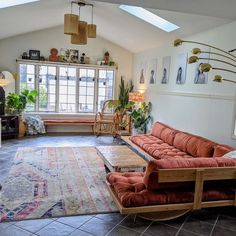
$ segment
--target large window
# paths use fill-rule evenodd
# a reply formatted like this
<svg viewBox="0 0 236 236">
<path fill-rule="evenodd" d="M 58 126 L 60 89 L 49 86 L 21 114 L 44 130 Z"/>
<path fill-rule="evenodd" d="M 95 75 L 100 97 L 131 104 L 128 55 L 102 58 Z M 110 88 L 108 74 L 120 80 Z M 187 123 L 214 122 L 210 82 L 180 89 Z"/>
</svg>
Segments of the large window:
<svg viewBox="0 0 236 236">
<path fill-rule="evenodd" d="M 113 99 L 113 95 L 115 75 L 115 67 L 105 67 L 107 68 L 92 66 L 80 66 L 82 65 L 75 66 L 59 64 L 33 63 L 18 62 L 19 80 L 19 90 L 30 89 L 30 90 L 34 89 L 38 91 L 37 104 L 26 107 L 28 112 L 46 112 L 69 113 L 93 113 L 101 109 L 103 102 L 108 99 Z"/>
</svg>

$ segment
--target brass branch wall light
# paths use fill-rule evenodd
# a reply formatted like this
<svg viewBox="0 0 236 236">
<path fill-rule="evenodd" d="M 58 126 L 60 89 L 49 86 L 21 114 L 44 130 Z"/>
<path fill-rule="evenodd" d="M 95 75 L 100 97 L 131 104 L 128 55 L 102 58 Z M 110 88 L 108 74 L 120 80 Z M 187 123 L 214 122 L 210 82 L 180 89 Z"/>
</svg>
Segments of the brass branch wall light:
<svg viewBox="0 0 236 236">
<path fill-rule="evenodd" d="M 209 47 L 211 49 L 215 51 L 203 51 L 199 48 L 193 48 L 192 52 L 194 55 L 189 58 L 188 61 L 189 64 L 194 63 L 200 60 L 208 60 L 214 63 L 215 62 L 219 63 L 221 67 L 216 67 L 211 64 L 207 63 L 202 63 L 199 68 L 202 72 L 208 72 L 211 70 L 215 70 L 228 72 L 232 74 L 236 74 L 236 56 L 231 53 L 235 51 L 236 51 L 236 49 L 233 49 L 228 52 L 214 46 L 199 42 L 184 40 L 180 39 L 176 39 L 174 42 L 174 46 L 176 47 L 181 45 L 184 43 L 189 43 L 196 44 Z M 213 81 L 217 82 L 221 82 L 225 81 L 229 82 L 236 83 L 236 81 L 223 78 L 221 75 L 216 75 L 213 79 Z M 210 56 L 203 57 L 197 56 L 201 54 L 206 54 L 210 55 Z M 228 68 L 223 68 L 224 64 L 228 66 Z M 210 57 L 212 55 L 214 57 Z"/>
<path fill-rule="evenodd" d="M 72 1 L 71 4 L 71 13 L 69 14 L 65 14 L 64 17 L 64 34 L 72 35 L 71 36 L 71 43 L 74 44 L 83 45 L 87 44 L 87 38 L 96 38 L 96 32 L 97 28 L 95 24 L 93 22 L 93 9 L 94 5 L 81 0 L 79 1 Z M 81 9 L 87 6 L 91 7 L 91 25 L 86 22 L 81 20 Z M 77 5 L 79 9 L 79 15 L 73 14 L 72 15 L 73 5 Z"/>
</svg>

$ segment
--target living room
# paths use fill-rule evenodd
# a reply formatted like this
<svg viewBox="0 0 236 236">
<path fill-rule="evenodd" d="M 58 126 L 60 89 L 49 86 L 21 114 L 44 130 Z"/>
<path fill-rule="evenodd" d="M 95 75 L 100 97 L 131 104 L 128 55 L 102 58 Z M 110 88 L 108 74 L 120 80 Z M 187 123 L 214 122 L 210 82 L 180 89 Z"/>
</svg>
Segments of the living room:
<svg viewBox="0 0 236 236">
<path fill-rule="evenodd" d="M 24 119 L 38 116 L 47 123 L 45 133 L 30 135 L 29 129 L 24 130 L 22 137 L 15 136 L 6 139 L 3 135 L 7 131 L 2 128 L 2 144 L 0 150 L 0 183 L 2 187 L 0 191 L 0 235 L 176 235 L 236 235 L 236 215 L 231 193 L 219 203 L 213 199 L 209 204 L 201 199 L 197 204 L 196 198 L 205 194 L 198 185 L 202 176 L 197 174 L 202 168 L 213 167 L 216 172 L 214 181 L 221 181 L 224 172 L 224 181 L 235 179 L 235 159 L 226 155 L 222 169 L 207 159 L 217 159 L 216 150 L 222 152 L 219 158 L 236 148 L 235 111 L 235 90 L 234 83 L 236 52 L 235 47 L 236 33 L 235 2 L 231 0 L 179 1 L 138 1 L 120 0 L 86 1 L 87 4 L 62 0 L 40 0 L 6 7 L 7 0 L 0 9 L 1 28 L 0 39 L 0 84 L 4 90 L 6 99 L 10 93 L 18 93 L 26 88 L 37 91 L 35 103 L 28 105 L 24 110 Z M 139 178 L 144 170 L 150 167 L 154 156 L 161 167 L 169 164 L 167 159 L 162 162 L 159 149 L 156 153 L 156 145 L 163 145 L 160 139 L 172 146 L 168 155 L 178 158 L 198 157 L 200 164 L 195 161 L 187 167 L 196 168 L 196 183 L 192 203 L 182 202 L 181 207 L 176 204 L 152 204 L 133 207 L 122 206 L 123 200 L 118 198 L 119 194 L 107 189 L 113 185 L 113 181 L 130 181 L 129 176 Z M 95 116 L 100 111 L 105 100 L 118 100 L 120 93 L 121 77 L 127 87 L 132 80 L 136 96 L 142 94 L 142 101 L 151 103 L 150 119 L 147 125 L 147 134 L 139 140 L 129 129 L 129 136 L 114 135 L 115 120 L 106 125 L 113 128 L 105 135 L 96 134 L 97 125 Z M 96 26 L 95 35 L 86 36 L 86 43 L 71 43 L 72 36 L 65 32 L 64 14 L 80 15 L 80 20 Z M 170 33 L 153 25 L 155 20 L 148 22 L 141 18 L 143 11 L 168 21 L 173 28 Z M 130 171 L 126 155 L 137 159 L 135 172 L 130 174 L 107 175 L 107 185 L 104 164 L 107 172 L 123 172 Z M 206 53 L 197 54 L 198 58 L 191 58 L 193 48 L 197 48 Z M 112 158 L 118 156 L 119 167 L 114 166 L 110 159 L 110 153 Z M 52 83 L 45 104 L 45 95 L 46 83 Z M 210 65 L 209 71 L 200 71 L 201 63 Z M 134 109 L 139 108 L 140 103 L 134 99 L 132 104 Z M 143 213 L 155 212 L 154 219 Z M 68 50 L 74 61 L 66 60 Z M 134 185 L 143 188 L 143 183 L 135 182 Z M 186 138 L 191 144 L 191 148 L 185 143 Z M 131 114 L 130 130 L 134 118 Z M 189 171 L 185 169 L 183 173 L 190 176 Z M 197 63 L 188 63 L 191 59 Z M 180 160 L 177 169 L 182 165 Z M 9 108 L 9 102 L 4 109 Z M 95 168 L 88 168 L 89 164 Z M 188 181 L 195 181 L 189 177 Z"/>
</svg>

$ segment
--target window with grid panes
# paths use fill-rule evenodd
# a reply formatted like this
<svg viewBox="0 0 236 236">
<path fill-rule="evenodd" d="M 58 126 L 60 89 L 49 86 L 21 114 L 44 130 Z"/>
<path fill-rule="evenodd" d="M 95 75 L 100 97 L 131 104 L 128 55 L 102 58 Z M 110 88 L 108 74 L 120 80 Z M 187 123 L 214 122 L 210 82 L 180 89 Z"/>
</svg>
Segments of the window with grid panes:
<svg viewBox="0 0 236 236">
<path fill-rule="evenodd" d="M 38 111 L 42 111 L 43 112 L 47 111 L 54 112 L 56 111 L 56 92 L 57 84 L 56 67 L 54 66 L 39 66 L 38 93 L 39 94 L 38 99 Z"/>
<path fill-rule="evenodd" d="M 90 66 L 76 65 L 76 66 L 53 63 L 54 64 L 46 63 L 41 64 L 36 62 L 26 62 L 28 63 L 18 62 L 19 82 L 19 90 L 28 89 L 36 89 L 39 93 L 36 104 L 28 106 L 26 111 L 31 112 L 43 112 L 70 113 L 94 113 L 100 110 L 105 100 L 109 99 L 113 99 L 114 94 L 113 93 L 115 81 L 115 68 L 103 68 L 95 66 Z"/>
<path fill-rule="evenodd" d="M 78 85 L 79 93 L 79 102 L 78 111 L 81 112 L 90 112 L 90 113 L 94 112 L 95 104 L 94 105 L 95 91 L 95 70 L 93 69 L 88 69 L 82 68 L 80 69 L 79 70 L 79 81 Z"/>
<path fill-rule="evenodd" d="M 20 90 L 21 91 L 26 89 L 29 90 L 35 90 L 36 88 L 36 79 L 37 77 L 36 72 L 36 68 L 38 68 L 34 65 L 28 64 L 20 64 L 19 66 L 20 84 L 19 86 Z M 29 111 L 35 111 L 35 104 L 27 104 L 26 110 Z"/>
</svg>

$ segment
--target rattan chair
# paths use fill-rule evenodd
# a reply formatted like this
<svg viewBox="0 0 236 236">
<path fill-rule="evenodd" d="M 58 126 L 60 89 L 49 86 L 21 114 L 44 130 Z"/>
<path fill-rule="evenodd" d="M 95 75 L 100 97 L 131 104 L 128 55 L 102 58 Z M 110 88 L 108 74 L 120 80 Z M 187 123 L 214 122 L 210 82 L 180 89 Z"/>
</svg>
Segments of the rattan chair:
<svg viewBox="0 0 236 236">
<path fill-rule="evenodd" d="M 102 134 L 110 134 L 114 136 L 115 136 L 116 132 L 115 114 L 113 110 L 115 110 L 110 107 L 110 104 L 115 100 L 108 100 L 104 101 L 101 111 L 96 113 L 94 127 L 94 133 L 96 136 L 100 136 Z"/>
</svg>

